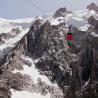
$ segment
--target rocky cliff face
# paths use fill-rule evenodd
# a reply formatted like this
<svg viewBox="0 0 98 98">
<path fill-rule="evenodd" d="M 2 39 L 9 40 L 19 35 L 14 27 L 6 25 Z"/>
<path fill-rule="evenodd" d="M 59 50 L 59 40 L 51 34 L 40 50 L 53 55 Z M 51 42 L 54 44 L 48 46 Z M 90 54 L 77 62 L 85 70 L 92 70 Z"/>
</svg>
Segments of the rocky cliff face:
<svg viewBox="0 0 98 98">
<path fill-rule="evenodd" d="M 60 8 L 54 15 L 54 16 L 49 19 L 47 19 L 39 18 L 34 20 L 29 30 L 26 31 L 17 29 L 12 30 L 9 34 L 3 33 L 0 36 L 0 89 L 0 98 L 10 98 L 14 98 L 13 95 L 12 89 L 20 92 L 25 90 L 30 92 L 34 94 L 35 93 L 40 94 L 42 98 L 98 98 L 98 71 L 97 73 L 98 68 L 97 66 L 98 60 L 97 62 L 98 56 L 97 57 L 98 49 L 98 45 L 97 47 L 98 41 L 98 33 L 97 35 L 98 29 L 98 21 L 96 17 L 91 15 L 85 22 L 84 16 L 83 15 L 79 18 L 78 14 L 76 18 L 72 17 L 72 13 L 70 13 L 65 9 L 67 8 Z M 66 36 L 68 32 L 68 28 L 69 26 L 67 22 L 71 21 L 72 18 L 75 22 L 77 25 L 80 21 L 81 22 L 87 23 L 81 27 L 77 27 L 73 25 L 72 29 L 74 38 L 74 39 L 70 48 L 67 43 Z M 62 13 L 66 13 L 66 15 L 62 16 Z M 15 33 L 10 33 L 13 31 Z M 50 95 L 47 97 L 48 93 Z M 68 13 L 65 12 L 67 11 Z M 81 14 L 80 12 L 79 15 Z M 74 16 L 77 14 L 73 15 Z M 69 14 L 69 19 L 68 17 Z M 83 28 L 85 27 L 86 29 Z"/>
<path fill-rule="evenodd" d="M 63 91 L 64 96 L 62 97 L 67 98 L 84 98 L 82 97 L 89 98 L 87 97 L 93 98 L 91 97 L 97 98 L 97 84 L 95 85 L 93 78 L 98 76 L 97 75 L 96 71 L 93 68 L 95 67 L 97 71 L 97 62 L 95 65 L 95 58 L 97 57 L 93 57 L 96 55 L 97 56 L 96 52 L 97 46 L 97 37 L 95 37 L 93 36 L 89 28 L 87 31 L 79 31 L 77 28 L 73 27 L 73 32 L 75 32 L 74 37 L 73 45 L 70 49 L 67 44 L 66 37 L 65 37 L 67 33 L 66 30 L 66 25 L 61 25 L 63 26 L 57 25 L 55 26 L 51 25 L 49 21 L 47 21 L 42 25 L 39 27 L 41 28 L 35 29 L 33 28 L 38 26 L 34 24 L 33 24 L 28 34 L 28 40 L 26 40 L 30 43 L 28 44 L 29 48 L 28 51 L 31 55 L 32 53 L 33 58 L 36 59 L 40 58 L 40 60 L 36 63 L 36 67 L 39 69 L 40 73 L 46 75 L 52 82 L 56 82 Z M 95 28 L 98 25 L 94 26 L 93 24 L 94 27 L 92 31 L 96 31 Z M 96 91 L 96 93 L 92 91 L 95 89 Z M 35 43 L 33 43 L 31 44 L 30 41 Z M 97 20 L 95 20 L 96 22 L 97 25 Z M 90 21 L 91 21 L 90 17 L 89 20 Z M 91 87 L 92 86 L 94 86 L 94 88 Z M 95 74 L 96 76 L 92 75 Z M 92 94 L 89 93 L 93 92 L 92 93 Z M 31 37 L 32 35 L 32 39 Z"/>
</svg>

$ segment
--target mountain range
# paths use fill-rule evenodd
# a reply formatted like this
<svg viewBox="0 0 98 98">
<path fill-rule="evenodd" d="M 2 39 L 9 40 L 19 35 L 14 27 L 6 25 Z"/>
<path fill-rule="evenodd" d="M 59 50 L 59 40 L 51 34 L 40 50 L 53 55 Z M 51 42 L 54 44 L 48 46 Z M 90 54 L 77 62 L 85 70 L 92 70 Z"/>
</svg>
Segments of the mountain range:
<svg viewBox="0 0 98 98">
<path fill-rule="evenodd" d="M 66 7 L 58 9 L 55 13 L 50 13 L 42 16 L 38 16 L 34 18 L 30 18 L 11 20 L 0 18 L 0 98 L 98 98 L 98 62 L 98 7 L 96 4 L 92 3 L 91 4 L 87 6 L 87 8 L 81 11 L 70 11 L 65 8 Z M 69 26 L 72 26 L 72 32 L 74 32 L 73 37 L 74 35 L 73 43 L 71 47 L 67 44 L 67 40 L 66 38 L 67 34 L 69 31 Z"/>
</svg>

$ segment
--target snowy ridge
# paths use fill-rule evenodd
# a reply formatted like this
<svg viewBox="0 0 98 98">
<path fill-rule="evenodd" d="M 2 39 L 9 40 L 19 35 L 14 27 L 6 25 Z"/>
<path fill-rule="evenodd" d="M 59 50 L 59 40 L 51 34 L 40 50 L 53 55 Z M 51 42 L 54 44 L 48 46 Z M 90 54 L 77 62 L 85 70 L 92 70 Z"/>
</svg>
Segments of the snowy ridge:
<svg viewBox="0 0 98 98">
<path fill-rule="evenodd" d="M 27 25 L 29 26 L 27 28 L 31 27 L 30 26 L 33 20 L 34 22 L 34 19 L 33 18 L 19 19 L 13 20 L 9 20 L 1 18 L 0 19 L 0 35 L 2 33 L 6 33 L 11 32 L 12 29 L 17 27 L 22 28 L 23 28 L 24 25 Z M 27 24 L 30 24 L 30 25 L 29 25 Z"/>
<path fill-rule="evenodd" d="M 17 27 L 23 27 L 24 25 L 28 25 L 27 27 L 26 28 L 28 27 L 29 28 L 32 23 L 34 21 L 37 19 L 43 19 L 45 23 L 46 20 L 49 20 L 52 26 L 53 25 L 58 25 L 59 23 L 66 22 L 69 26 L 71 24 L 75 26 L 80 28 L 81 27 L 85 26 L 87 23 L 87 19 L 91 16 L 97 17 L 98 15 L 94 10 L 90 10 L 87 9 L 80 11 L 75 11 L 72 13 L 67 14 L 65 17 L 59 17 L 55 19 L 51 16 L 53 16 L 53 13 L 51 13 L 41 16 L 33 18 L 26 18 L 22 19 L 10 20 L 2 18 L 0 18 L 0 33 L 1 33 L 5 32 L 3 33 L 10 32 L 12 28 Z M 28 24 L 30 24 L 29 26 Z"/>
<path fill-rule="evenodd" d="M 89 25 L 87 21 L 87 19 L 91 16 L 97 17 L 98 15 L 94 10 L 90 10 L 86 9 L 87 10 L 77 11 L 72 12 L 74 13 L 69 13 L 64 17 L 59 17 L 55 19 L 51 17 L 49 20 L 52 26 L 53 25 L 57 25 L 63 22 L 64 22 L 68 25 L 74 25 L 74 26 L 79 28 L 79 30 L 84 31 L 86 31 L 88 26 L 86 25 Z M 84 28 L 85 28 L 85 29 L 84 30 Z"/>
<path fill-rule="evenodd" d="M 93 15 L 94 16 L 96 16 L 97 13 L 93 10 L 91 10 L 85 9 L 87 10 L 78 11 L 74 12 L 74 15 L 78 17 L 83 18 L 84 16 L 88 18 L 89 17 Z"/>
</svg>

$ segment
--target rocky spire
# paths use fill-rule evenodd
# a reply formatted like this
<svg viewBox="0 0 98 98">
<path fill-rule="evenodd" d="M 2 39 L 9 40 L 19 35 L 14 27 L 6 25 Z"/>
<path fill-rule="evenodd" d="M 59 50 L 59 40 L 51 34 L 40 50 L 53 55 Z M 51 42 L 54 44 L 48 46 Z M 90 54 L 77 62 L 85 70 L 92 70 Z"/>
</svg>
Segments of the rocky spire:
<svg viewBox="0 0 98 98">
<path fill-rule="evenodd" d="M 56 11 L 53 17 L 55 18 L 58 17 L 63 17 L 67 15 L 67 14 L 72 12 L 68 11 L 65 7 L 63 8 L 61 8 Z"/>
</svg>

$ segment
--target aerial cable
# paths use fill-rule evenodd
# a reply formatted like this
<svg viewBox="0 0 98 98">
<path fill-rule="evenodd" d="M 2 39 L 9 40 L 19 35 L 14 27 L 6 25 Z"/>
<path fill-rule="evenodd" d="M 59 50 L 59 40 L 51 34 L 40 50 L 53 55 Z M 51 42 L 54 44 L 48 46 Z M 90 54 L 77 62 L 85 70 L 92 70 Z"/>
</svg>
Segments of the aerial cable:
<svg viewBox="0 0 98 98">
<path fill-rule="evenodd" d="M 27 2 L 36 8 L 40 11 L 44 13 L 48 12 L 46 11 L 42 8 L 38 6 L 30 0 L 26 0 Z"/>
</svg>

